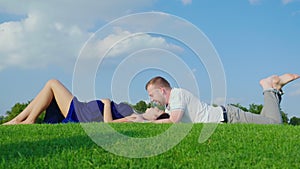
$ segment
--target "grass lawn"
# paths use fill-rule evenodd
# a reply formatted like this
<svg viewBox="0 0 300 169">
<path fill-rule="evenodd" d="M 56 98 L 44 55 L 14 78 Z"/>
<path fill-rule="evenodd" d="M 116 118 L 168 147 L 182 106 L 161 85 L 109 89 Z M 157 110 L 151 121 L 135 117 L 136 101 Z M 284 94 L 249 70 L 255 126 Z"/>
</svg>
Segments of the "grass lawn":
<svg viewBox="0 0 300 169">
<path fill-rule="evenodd" d="M 300 126 L 280 125 L 229 124 L 223 124 L 219 125 L 211 137 L 206 142 L 199 144 L 198 140 L 203 124 L 195 124 L 190 132 L 180 143 L 168 151 L 164 153 L 154 156 L 145 158 L 130 158 L 116 155 L 107 151 L 93 141 L 86 133 L 80 124 L 59 124 L 55 125 L 43 124 L 36 124 L 32 125 L 0 126 L 0 168 L 104 168 L 206 168 L 300 168 Z M 144 138 L 155 136 L 166 131 L 172 124 L 154 124 L 120 123 L 118 124 L 110 124 L 113 128 L 123 134 L 131 137 Z M 94 124 L 100 131 L 103 124 Z"/>
</svg>

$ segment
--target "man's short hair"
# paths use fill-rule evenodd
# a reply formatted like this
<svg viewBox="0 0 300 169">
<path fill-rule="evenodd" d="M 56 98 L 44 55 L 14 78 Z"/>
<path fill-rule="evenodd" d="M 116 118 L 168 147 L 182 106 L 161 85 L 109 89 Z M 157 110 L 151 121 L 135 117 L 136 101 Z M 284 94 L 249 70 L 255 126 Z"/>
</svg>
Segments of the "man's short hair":
<svg viewBox="0 0 300 169">
<path fill-rule="evenodd" d="M 146 91 L 148 89 L 149 85 L 155 85 L 157 87 L 162 87 L 171 88 L 171 87 L 168 81 L 162 77 L 158 76 L 153 78 L 149 81 L 148 82 L 145 87 Z"/>
</svg>

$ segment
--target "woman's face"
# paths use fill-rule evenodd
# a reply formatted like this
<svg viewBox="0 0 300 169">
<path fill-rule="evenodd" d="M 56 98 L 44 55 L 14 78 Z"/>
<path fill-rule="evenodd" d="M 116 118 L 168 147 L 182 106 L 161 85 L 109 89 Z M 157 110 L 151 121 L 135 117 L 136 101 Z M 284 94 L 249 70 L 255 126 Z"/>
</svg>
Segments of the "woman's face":
<svg viewBox="0 0 300 169">
<path fill-rule="evenodd" d="M 162 111 L 155 107 L 156 108 L 148 108 L 142 115 L 144 119 L 152 121 L 152 120 L 156 120 L 158 116 L 159 117 L 162 113 Z"/>
</svg>

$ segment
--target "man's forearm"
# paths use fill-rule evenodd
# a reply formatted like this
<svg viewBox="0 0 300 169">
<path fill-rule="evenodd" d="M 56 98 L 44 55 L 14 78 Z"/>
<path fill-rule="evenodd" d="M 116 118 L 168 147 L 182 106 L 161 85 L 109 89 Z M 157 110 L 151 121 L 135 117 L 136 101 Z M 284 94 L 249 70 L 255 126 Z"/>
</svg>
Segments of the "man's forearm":
<svg viewBox="0 0 300 169">
<path fill-rule="evenodd" d="M 151 121 L 154 123 L 175 123 L 169 119 L 161 119 L 159 120 Z"/>
</svg>

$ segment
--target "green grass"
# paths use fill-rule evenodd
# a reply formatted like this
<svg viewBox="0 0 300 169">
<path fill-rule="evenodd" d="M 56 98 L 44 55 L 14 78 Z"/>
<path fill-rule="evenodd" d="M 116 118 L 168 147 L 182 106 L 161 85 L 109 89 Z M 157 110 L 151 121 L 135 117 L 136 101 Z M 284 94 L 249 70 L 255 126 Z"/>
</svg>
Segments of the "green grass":
<svg viewBox="0 0 300 169">
<path fill-rule="evenodd" d="M 219 125 L 211 137 L 205 143 L 199 144 L 198 140 L 203 124 L 195 124 L 190 132 L 178 145 L 166 152 L 156 156 L 144 158 L 129 158 L 116 155 L 105 150 L 92 141 L 85 132 L 80 124 L 60 124 L 56 125 L 40 124 L 32 125 L 0 126 L 0 168 L 103 168 L 281 168 L 299 168 L 300 164 L 300 127 L 284 125 L 264 125 L 242 124 L 225 124 Z M 154 136 L 165 131 L 172 125 L 168 124 L 141 124 L 131 123 L 129 124 L 111 124 L 111 126 L 120 132 L 129 136 L 141 138 Z M 97 126 L 101 131 L 101 124 L 92 124 Z"/>
</svg>

